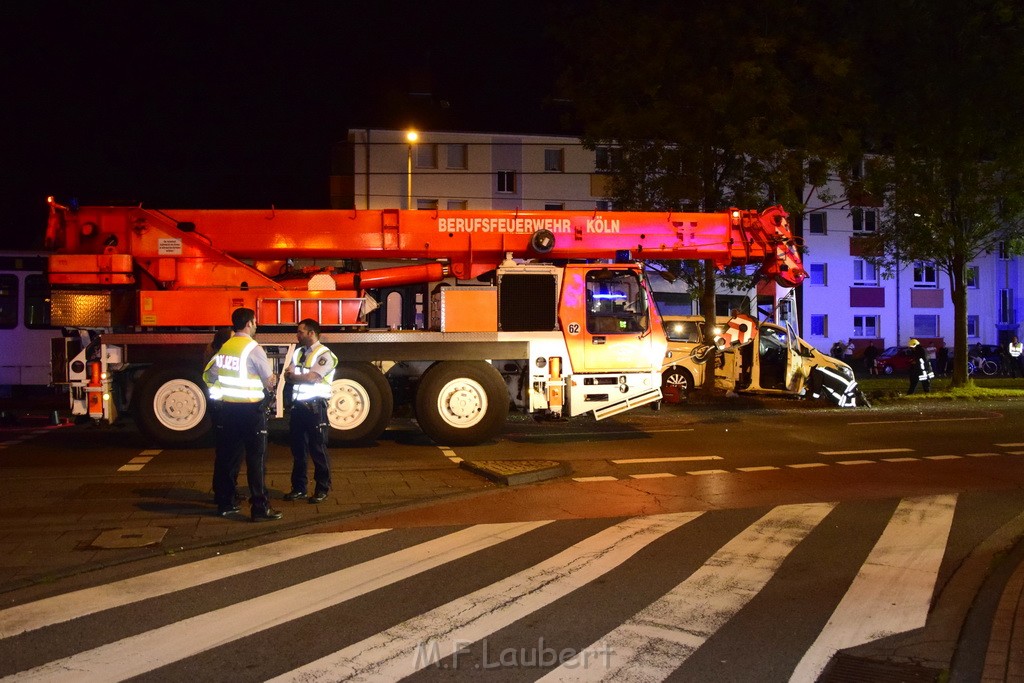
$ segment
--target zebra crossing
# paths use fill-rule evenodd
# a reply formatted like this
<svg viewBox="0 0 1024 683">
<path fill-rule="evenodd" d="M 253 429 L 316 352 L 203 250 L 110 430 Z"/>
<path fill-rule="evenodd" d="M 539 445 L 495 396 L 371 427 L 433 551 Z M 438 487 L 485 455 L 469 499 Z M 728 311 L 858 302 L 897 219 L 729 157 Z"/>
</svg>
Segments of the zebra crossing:
<svg viewBox="0 0 1024 683">
<path fill-rule="evenodd" d="M 768 509 L 678 513 L 621 519 L 513 522 L 449 528 L 353 531 L 305 535 L 0 610 L 0 681 L 112 681 L 138 677 L 156 680 L 263 680 L 286 681 L 394 680 L 410 677 L 468 679 L 490 669 L 511 679 L 547 681 L 705 679 L 815 681 L 838 650 L 924 626 L 954 524 L 958 495 L 945 494 L 886 501 L 787 504 Z M 826 575 L 836 577 L 839 588 L 821 591 Z M 751 652 L 736 652 L 736 639 L 751 643 Z"/>
</svg>

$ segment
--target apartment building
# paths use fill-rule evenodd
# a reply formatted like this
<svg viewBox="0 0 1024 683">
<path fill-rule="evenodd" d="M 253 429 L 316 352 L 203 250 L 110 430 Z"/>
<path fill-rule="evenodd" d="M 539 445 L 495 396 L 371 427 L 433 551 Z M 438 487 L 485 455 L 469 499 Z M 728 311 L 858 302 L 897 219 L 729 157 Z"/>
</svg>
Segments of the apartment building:
<svg viewBox="0 0 1024 683">
<path fill-rule="evenodd" d="M 586 150 L 576 137 L 427 131 L 417 131 L 417 140 L 410 141 L 405 130 L 353 129 L 334 151 L 331 194 L 333 208 L 397 208 L 460 210 L 611 210 L 606 192 L 612 149 Z M 858 352 L 872 342 L 880 348 L 905 344 L 913 336 L 932 346 L 953 344 L 953 311 L 947 276 L 931 263 L 907 263 L 892 277 L 884 277 L 861 252 L 857 237 L 874 232 L 879 220 L 879 208 L 850 206 L 847 202 L 820 202 L 813 193 L 804 221 L 805 265 L 810 275 L 802 287 L 802 302 L 798 320 L 802 335 L 818 348 L 827 349 L 837 340 L 852 341 Z M 1003 344 L 1019 331 L 1020 311 L 1024 310 L 1024 270 L 1021 257 L 1011 256 L 1003 249 L 970 263 L 968 330 L 970 343 Z M 695 306 L 682 283 L 651 278 L 665 313 L 680 314 L 695 312 Z M 780 299 L 784 292 L 758 291 L 758 303 Z M 723 309 L 745 294 L 723 292 Z M 829 189 L 831 196 L 842 196 L 836 180 Z"/>
</svg>

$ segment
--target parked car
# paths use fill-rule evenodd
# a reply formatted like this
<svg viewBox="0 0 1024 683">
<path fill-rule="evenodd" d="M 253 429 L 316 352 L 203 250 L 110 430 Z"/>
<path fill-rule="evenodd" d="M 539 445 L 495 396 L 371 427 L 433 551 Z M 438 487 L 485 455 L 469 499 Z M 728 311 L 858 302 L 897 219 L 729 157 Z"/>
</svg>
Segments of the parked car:
<svg viewBox="0 0 1024 683">
<path fill-rule="evenodd" d="M 892 346 L 887 348 L 876 358 L 875 363 L 878 373 L 889 375 L 900 373 L 907 372 L 914 362 L 914 357 L 911 347 L 907 346 Z"/>
</svg>

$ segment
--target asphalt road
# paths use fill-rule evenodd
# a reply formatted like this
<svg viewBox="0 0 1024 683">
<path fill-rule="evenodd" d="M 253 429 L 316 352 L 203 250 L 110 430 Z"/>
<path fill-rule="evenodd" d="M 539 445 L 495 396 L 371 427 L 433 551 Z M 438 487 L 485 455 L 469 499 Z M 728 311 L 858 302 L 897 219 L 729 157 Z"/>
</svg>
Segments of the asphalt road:
<svg viewBox="0 0 1024 683">
<path fill-rule="evenodd" d="M 214 520 L 215 530 L 259 527 L 266 535 L 198 547 L 3 594 L 8 609 L 0 613 L 0 675 L 46 679 L 81 676 L 258 680 L 323 676 L 333 681 L 352 670 L 366 677 L 475 678 L 482 670 L 505 681 L 608 676 L 612 669 L 687 680 L 813 680 L 834 656 L 930 671 L 979 669 L 987 634 L 961 631 L 996 557 L 1024 531 L 1023 405 L 1015 402 L 938 404 L 865 410 L 836 410 L 783 401 L 731 410 L 672 406 L 658 413 L 640 410 L 602 422 L 511 420 L 503 437 L 490 444 L 452 449 L 433 444 L 406 423 L 374 447 L 333 450 L 336 478 L 441 474 L 466 485 L 459 493 L 390 509 L 348 510 L 294 530 Z M 1 487 L 27 486 L 40 493 L 122 486 L 145 491 L 145 481 L 193 481 L 196 496 L 207 496 L 212 450 L 153 450 L 130 430 L 77 426 L 0 448 Z M 569 476 L 528 486 L 501 488 L 475 479 L 456 465 L 459 459 L 482 461 L 560 460 L 572 468 Z M 282 438 L 273 438 L 267 475 L 280 493 L 291 464 Z M 79 523 L 84 512 L 53 495 L 45 514 L 50 525 Z M 100 497 L 93 504 L 145 511 L 137 500 Z M 26 611 L 38 622 L 22 634 Z M 148 456 L 138 469 L 122 468 Z"/>
</svg>

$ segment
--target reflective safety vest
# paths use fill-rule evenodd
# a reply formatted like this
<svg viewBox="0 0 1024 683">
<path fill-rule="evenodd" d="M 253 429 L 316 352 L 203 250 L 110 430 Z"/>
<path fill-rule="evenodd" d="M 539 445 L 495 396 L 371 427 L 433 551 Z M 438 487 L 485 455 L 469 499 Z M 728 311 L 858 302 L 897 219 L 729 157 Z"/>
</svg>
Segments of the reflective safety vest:
<svg viewBox="0 0 1024 683">
<path fill-rule="evenodd" d="M 303 375 L 309 372 L 312 368 L 316 367 L 321 380 L 315 383 L 293 383 L 293 400 L 299 402 L 317 399 L 329 399 L 332 392 L 332 384 L 338 362 L 337 356 L 322 344 L 310 351 L 301 346 L 293 352 L 292 363 L 292 372 L 296 375 Z"/>
<path fill-rule="evenodd" d="M 208 363 L 204 372 L 204 379 L 209 387 L 210 399 L 232 403 L 258 403 L 264 399 L 264 385 L 259 376 L 249 373 L 247 366 L 250 353 L 259 345 L 256 341 L 246 336 L 232 336 L 221 347 L 218 352 Z M 216 366 L 216 379 L 211 383 L 208 372 Z"/>
<path fill-rule="evenodd" d="M 1010 343 L 1008 347 L 1009 353 L 1012 357 L 1016 358 L 1021 356 L 1024 351 L 1024 343 L 1018 343 L 1016 344 Z"/>
</svg>

